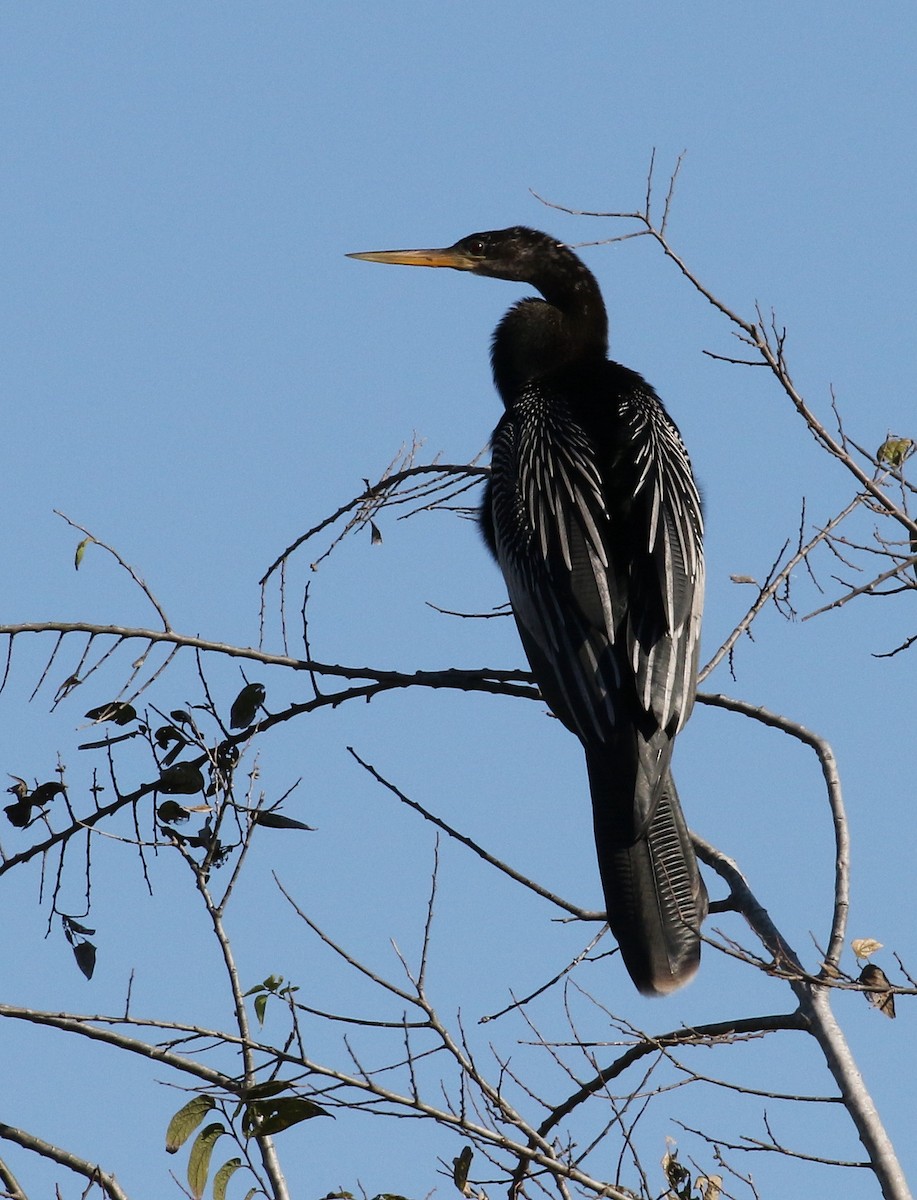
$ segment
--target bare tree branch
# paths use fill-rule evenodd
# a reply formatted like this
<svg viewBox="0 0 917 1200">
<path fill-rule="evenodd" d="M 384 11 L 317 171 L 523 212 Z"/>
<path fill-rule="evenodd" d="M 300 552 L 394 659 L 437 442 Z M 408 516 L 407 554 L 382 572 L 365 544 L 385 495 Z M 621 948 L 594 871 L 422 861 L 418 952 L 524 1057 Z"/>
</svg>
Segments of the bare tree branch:
<svg viewBox="0 0 917 1200">
<path fill-rule="evenodd" d="M 41 1157 L 65 1167 L 97 1186 L 112 1200 L 129 1200 L 128 1194 L 118 1184 L 114 1176 L 102 1170 L 100 1166 L 92 1163 L 69 1151 L 65 1150 L 21 1129 L 0 1123 L 0 1138 L 18 1145 L 33 1152 Z M 15 1185 L 21 1195 L 21 1190 Z"/>
</svg>

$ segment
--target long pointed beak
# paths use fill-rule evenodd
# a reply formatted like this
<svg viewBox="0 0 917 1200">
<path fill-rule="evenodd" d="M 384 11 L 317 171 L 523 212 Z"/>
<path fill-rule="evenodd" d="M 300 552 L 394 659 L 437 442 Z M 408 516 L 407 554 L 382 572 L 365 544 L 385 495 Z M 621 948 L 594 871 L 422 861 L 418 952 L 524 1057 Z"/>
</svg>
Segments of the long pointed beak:
<svg viewBox="0 0 917 1200">
<path fill-rule="evenodd" d="M 411 266 L 434 267 L 446 267 L 458 270 L 473 270 L 480 263 L 465 252 L 454 247 L 448 248 L 426 249 L 392 250 L 350 253 L 346 257 L 366 261 Z"/>
</svg>

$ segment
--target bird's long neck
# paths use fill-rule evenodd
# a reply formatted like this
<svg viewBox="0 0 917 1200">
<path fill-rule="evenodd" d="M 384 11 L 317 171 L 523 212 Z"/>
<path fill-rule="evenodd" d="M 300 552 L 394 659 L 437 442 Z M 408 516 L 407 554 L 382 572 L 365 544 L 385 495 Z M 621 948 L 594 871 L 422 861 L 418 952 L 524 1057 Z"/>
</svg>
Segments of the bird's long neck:
<svg viewBox="0 0 917 1200">
<path fill-rule="evenodd" d="M 572 256 L 562 269 L 555 263 L 545 278 L 532 280 L 547 302 L 561 313 L 569 330 L 587 346 L 601 346 L 602 352 L 607 354 L 608 319 L 604 303 L 597 281 L 579 260 Z"/>
<path fill-rule="evenodd" d="M 605 360 L 608 347 L 608 322 L 604 303 L 597 282 L 584 268 L 575 273 L 561 275 L 553 274 L 546 280 L 532 280 L 546 299 L 527 298 L 514 305 L 502 319 L 494 334 L 491 356 L 495 384 L 505 405 L 509 408 L 525 385 L 559 368 Z"/>
</svg>

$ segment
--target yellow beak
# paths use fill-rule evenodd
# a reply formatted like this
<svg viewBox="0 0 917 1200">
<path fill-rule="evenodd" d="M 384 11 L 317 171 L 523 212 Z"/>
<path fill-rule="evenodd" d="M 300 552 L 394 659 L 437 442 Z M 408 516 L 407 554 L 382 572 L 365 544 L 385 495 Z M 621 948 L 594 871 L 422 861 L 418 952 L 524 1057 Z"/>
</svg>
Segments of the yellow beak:
<svg viewBox="0 0 917 1200">
<path fill-rule="evenodd" d="M 453 247 L 437 249 L 419 249 L 378 251 L 349 253 L 347 257 L 360 260 L 400 265 L 430 267 L 446 267 L 458 270 L 472 270 L 481 263 L 463 251 Z"/>
</svg>

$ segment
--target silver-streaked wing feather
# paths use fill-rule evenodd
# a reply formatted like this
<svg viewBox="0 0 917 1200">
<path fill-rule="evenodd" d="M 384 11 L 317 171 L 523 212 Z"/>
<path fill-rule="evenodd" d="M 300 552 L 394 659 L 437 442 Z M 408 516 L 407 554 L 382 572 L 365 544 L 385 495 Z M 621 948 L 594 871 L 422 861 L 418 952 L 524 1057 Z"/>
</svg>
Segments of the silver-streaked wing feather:
<svg viewBox="0 0 917 1200">
<path fill-rule="evenodd" d="M 525 646 L 549 704 L 587 745 L 608 741 L 618 718 L 634 721 L 633 701 L 621 692 L 624 673 L 632 678 L 639 707 L 670 739 L 684 723 L 692 707 L 704 579 L 700 499 L 681 439 L 651 390 L 630 392 L 622 403 L 621 426 L 628 454 L 605 468 L 631 473 L 615 483 L 632 497 L 625 529 L 609 503 L 593 444 L 562 402 L 540 386 L 523 392 L 495 435 L 493 515 L 497 551 Z"/>
<path fill-rule="evenodd" d="M 637 474 L 634 492 L 634 511 L 637 538 L 645 530 L 644 550 L 649 560 L 634 565 L 631 581 L 628 642 L 641 705 L 654 716 L 660 728 L 675 733 L 684 726 L 693 706 L 705 581 L 702 507 L 688 456 L 677 430 L 653 392 L 637 392 L 628 406 L 627 421 Z"/>
</svg>

